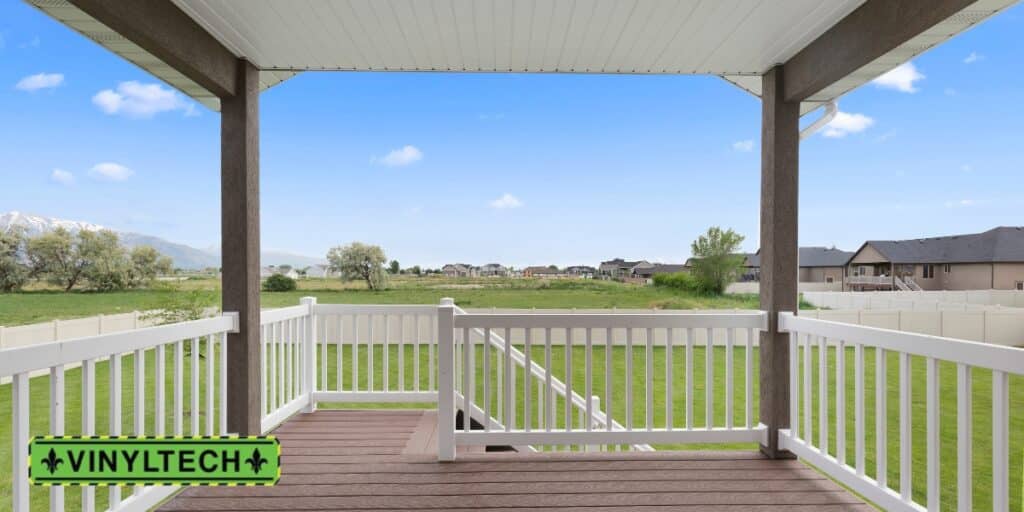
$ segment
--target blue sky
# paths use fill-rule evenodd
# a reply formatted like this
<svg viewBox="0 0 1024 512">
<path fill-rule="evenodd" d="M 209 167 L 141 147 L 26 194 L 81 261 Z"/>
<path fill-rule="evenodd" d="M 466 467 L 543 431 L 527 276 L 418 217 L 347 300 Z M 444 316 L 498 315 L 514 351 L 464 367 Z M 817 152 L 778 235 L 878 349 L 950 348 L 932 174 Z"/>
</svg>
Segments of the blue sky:
<svg viewBox="0 0 1024 512">
<path fill-rule="evenodd" d="M 614 257 L 680 262 L 688 256 L 690 242 L 710 225 L 730 226 L 746 236 L 745 250 L 756 250 L 758 233 L 760 105 L 756 98 L 715 77 L 650 76 L 304 73 L 264 93 L 261 99 L 262 246 L 321 257 L 329 247 L 357 240 L 378 244 L 404 265 L 436 266 L 453 261 L 515 264 L 591 264 Z M 0 14 L 0 212 L 13 210 L 97 223 L 205 248 L 219 242 L 219 115 L 174 92 L 154 78 L 19 1 L 2 0 Z M 882 84 L 867 85 L 840 100 L 841 120 L 801 145 L 800 244 L 856 249 L 865 239 L 907 238 L 979 231 L 999 225 L 1024 225 L 1024 81 L 1019 52 L 1024 42 L 1024 6 L 1019 5 L 920 57 Z"/>
</svg>

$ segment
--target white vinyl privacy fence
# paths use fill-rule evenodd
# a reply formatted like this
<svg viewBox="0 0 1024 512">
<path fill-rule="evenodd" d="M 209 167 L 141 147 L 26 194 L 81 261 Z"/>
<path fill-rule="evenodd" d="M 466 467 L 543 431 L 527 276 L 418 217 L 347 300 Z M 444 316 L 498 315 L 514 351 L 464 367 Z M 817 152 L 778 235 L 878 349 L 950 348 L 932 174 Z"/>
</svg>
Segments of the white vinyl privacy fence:
<svg viewBox="0 0 1024 512">
<path fill-rule="evenodd" d="M 864 292 L 806 291 L 801 290 L 804 300 L 816 306 L 837 309 L 882 309 L 928 311 L 959 310 L 978 310 L 1008 308 L 1024 308 L 1024 291 L 1004 290 L 944 291 L 898 291 Z"/>
<path fill-rule="evenodd" d="M 1024 346 L 1024 309 L 1012 308 L 1005 308 L 1000 310 L 940 311 L 888 310 L 805 310 L 799 312 L 799 316 L 837 322 L 937 336 L 1009 346 Z"/>
<path fill-rule="evenodd" d="M 54 320 L 46 322 L 8 327 L 0 326 L 0 349 L 14 348 L 32 345 L 118 332 L 152 326 L 155 322 L 146 318 L 144 313 L 136 311 L 126 313 L 102 315 L 66 320 Z"/>
</svg>

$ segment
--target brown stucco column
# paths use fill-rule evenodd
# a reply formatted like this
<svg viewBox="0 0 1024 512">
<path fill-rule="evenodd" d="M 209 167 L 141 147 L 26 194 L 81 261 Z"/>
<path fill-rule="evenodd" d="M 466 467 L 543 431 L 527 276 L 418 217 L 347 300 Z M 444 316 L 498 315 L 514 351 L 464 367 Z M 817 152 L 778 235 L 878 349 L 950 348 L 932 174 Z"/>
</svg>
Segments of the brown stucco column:
<svg viewBox="0 0 1024 512">
<path fill-rule="evenodd" d="M 236 88 L 234 96 L 221 97 L 221 122 L 222 294 L 223 310 L 239 312 L 239 331 L 228 335 L 227 369 L 228 431 L 242 435 L 260 435 L 260 394 L 261 370 L 259 362 L 260 268 L 259 178 L 258 71 L 249 61 L 238 60 L 236 66 Z"/>
<path fill-rule="evenodd" d="M 768 71 L 762 78 L 762 152 L 760 233 L 761 257 L 760 307 L 769 314 L 767 331 L 761 334 L 760 345 L 760 421 L 768 427 L 767 444 L 761 447 L 762 452 L 772 458 L 793 457 L 789 452 L 779 451 L 777 431 L 789 427 L 789 335 L 778 332 L 778 313 L 784 311 L 796 311 L 798 300 L 798 170 L 799 148 L 799 102 L 786 102 L 783 98 L 783 66 L 779 65 Z"/>
</svg>

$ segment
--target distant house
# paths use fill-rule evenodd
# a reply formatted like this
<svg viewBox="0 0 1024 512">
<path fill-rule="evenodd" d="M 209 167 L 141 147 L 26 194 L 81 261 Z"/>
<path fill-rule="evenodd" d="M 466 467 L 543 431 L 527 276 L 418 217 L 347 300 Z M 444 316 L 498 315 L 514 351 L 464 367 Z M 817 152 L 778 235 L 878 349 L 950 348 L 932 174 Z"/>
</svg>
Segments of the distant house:
<svg viewBox="0 0 1024 512">
<path fill-rule="evenodd" d="M 272 266 L 262 267 L 260 273 L 261 279 L 264 279 L 276 274 L 281 274 L 293 279 L 297 279 L 299 276 L 298 272 L 294 269 L 289 267 L 285 272 L 282 268 L 271 265 Z"/>
<path fill-rule="evenodd" d="M 798 278 L 799 282 L 832 283 L 842 283 L 845 275 L 846 264 L 854 253 L 833 248 L 811 246 L 798 248 L 798 259 L 799 263 Z M 755 282 L 760 280 L 760 256 L 759 251 L 755 253 L 742 253 L 743 259 L 742 271 L 739 280 L 749 282 Z M 690 258 L 685 265 L 688 268 L 692 267 L 694 258 Z"/>
<path fill-rule="evenodd" d="M 330 270 L 330 266 L 320 264 L 311 266 L 306 269 L 306 278 L 329 278 L 336 277 L 336 273 Z"/>
<path fill-rule="evenodd" d="M 587 279 L 593 279 L 597 274 L 597 270 L 593 267 L 581 265 L 566 267 L 565 272 L 568 276 Z"/>
<path fill-rule="evenodd" d="M 653 265 L 645 260 L 633 261 L 626 261 L 620 258 L 601 262 L 598 268 L 598 275 L 603 279 L 622 279 L 632 276 L 634 269 L 641 269 L 654 267 Z"/>
<path fill-rule="evenodd" d="M 655 263 L 648 266 L 635 266 L 631 272 L 631 277 L 647 279 L 653 278 L 654 275 L 676 273 L 686 271 L 687 268 L 685 264 L 665 264 Z"/>
<path fill-rule="evenodd" d="M 552 278 L 567 277 L 567 275 L 564 271 L 552 266 L 532 266 L 524 268 L 522 272 L 523 277 L 546 278 Z"/>
<path fill-rule="evenodd" d="M 957 290 L 992 289 L 1009 289 L 1024 290 L 1024 227 L 998 227 L 981 233 L 895 241 L 866 241 L 849 260 L 847 282 L 848 287 L 855 290 L 888 289 Z"/>
<path fill-rule="evenodd" d="M 447 264 L 442 269 L 442 274 L 447 277 L 476 277 L 480 274 L 478 268 L 468 264 L 457 263 L 455 264 Z"/>
<path fill-rule="evenodd" d="M 479 275 L 483 277 L 503 277 L 507 276 L 509 272 L 507 268 L 497 263 L 488 263 L 479 267 Z"/>
</svg>

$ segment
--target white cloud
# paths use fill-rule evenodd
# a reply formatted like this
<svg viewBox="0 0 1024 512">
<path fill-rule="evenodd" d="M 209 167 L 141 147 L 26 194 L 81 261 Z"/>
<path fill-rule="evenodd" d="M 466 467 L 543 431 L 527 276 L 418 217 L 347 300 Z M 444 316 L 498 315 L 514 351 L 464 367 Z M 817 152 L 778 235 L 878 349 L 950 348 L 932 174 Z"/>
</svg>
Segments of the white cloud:
<svg viewBox="0 0 1024 512">
<path fill-rule="evenodd" d="M 65 75 L 57 73 L 40 73 L 25 77 L 16 84 L 17 89 L 25 91 L 34 91 L 42 89 L 48 89 L 57 87 L 63 83 Z"/>
<path fill-rule="evenodd" d="M 409 165 L 423 159 L 423 152 L 416 147 L 411 145 L 407 145 L 401 148 L 393 150 L 383 157 L 379 158 L 375 157 L 371 159 L 371 163 L 378 162 L 383 165 L 395 167 Z"/>
<path fill-rule="evenodd" d="M 754 146 L 754 141 L 750 139 L 733 142 L 732 147 L 735 151 L 744 152 L 751 152 Z"/>
<path fill-rule="evenodd" d="M 870 117 L 857 113 L 850 113 L 839 111 L 836 115 L 826 126 L 823 132 L 824 136 L 830 138 L 842 138 L 849 134 L 862 132 L 874 124 L 874 120 Z"/>
<path fill-rule="evenodd" d="M 523 205 L 522 201 L 516 197 L 506 192 L 505 194 L 489 203 L 492 208 L 499 209 L 510 209 L 522 207 Z"/>
<path fill-rule="evenodd" d="M 920 90 L 915 87 L 915 82 L 922 80 L 926 77 L 917 70 L 912 62 L 908 62 L 899 66 L 871 81 L 878 87 L 898 90 L 899 92 L 914 93 Z"/>
<path fill-rule="evenodd" d="M 89 175 L 94 178 L 105 181 L 124 181 L 135 174 L 133 170 L 120 164 L 111 162 L 105 162 L 94 165 L 90 170 Z"/>
<path fill-rule="evenodd" d="M 981 201 L 973 199 L 962 199 L 955 201 L 946 201 L 944 204 L 946 208 L 951 208 L 970 207 L 980 205 L 985 201 Z"/>
<path fill-rule="evenodd" d="M 944 94 L 947 96 L 955 96 L 957 95 L 957 91 L 953 88 L 948 88 L 948 87 L 944 89 Z"/>
<path fill-rule="evenodd" d="M 159 113 L 178 110 L 182 111 L 187 117 L 195 114 L 195 106 L 174 90 L 164 87 L 159 84 L 145 84 L 135 81 L 120 82 L 116 90 L 108 89 L 103 90 L 93 96 L 92 100 L 94 104 L 107 114 L 115 115 L 119 114 L 134 118 L 150 118 Z"/>
<path fill-rule="evenodd" d="M 73 185 L 75 181 L 74 177 L 72 173 L 61 169 L 54 169 L 51 174 L 51 180 L 62 185 L 68 186 Z"/>
<path fill-rule="evenodd" d="M 971 52 L 967 57 L 963 59 L 963 63 L 970 64 L 976 62 L 985 58 L 984 56 L 975 52 Z"/>
</svg>

